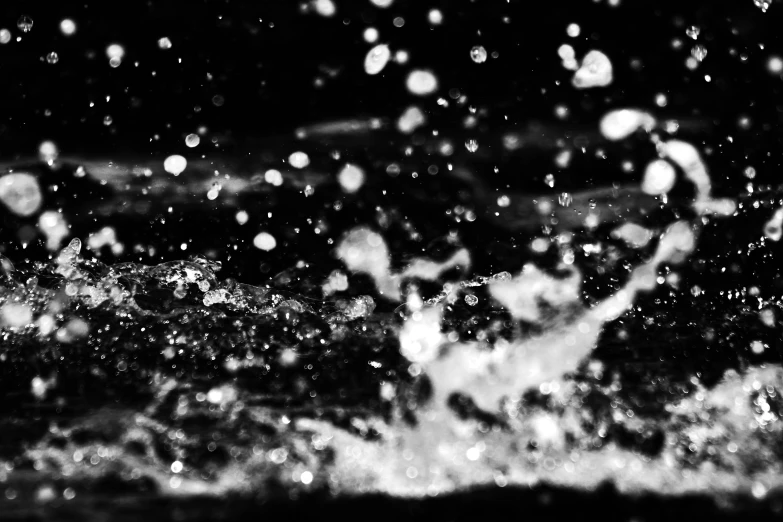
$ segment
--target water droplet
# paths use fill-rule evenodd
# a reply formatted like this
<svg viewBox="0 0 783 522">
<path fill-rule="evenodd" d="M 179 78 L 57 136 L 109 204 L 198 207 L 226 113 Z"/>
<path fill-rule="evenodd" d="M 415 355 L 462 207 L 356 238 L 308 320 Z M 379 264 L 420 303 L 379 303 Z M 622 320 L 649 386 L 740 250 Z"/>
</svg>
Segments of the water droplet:
<svg viewBox="0 0 783 522">
<path fill-rule="evenodd" d="M 574 38 L 578 37 L 581 31 L 581 29 L 579 25 L 574 23 L 570 23 L 572 24 L 569 24 L 566 31 L 568 36 Z"/>
<path fill-rule="evenodd" d="M 76 31 L 76 25 L 74 21 L 70 19 L 63 19 L 60 24 L 60 29 L 64 36 L 69 36 L 73 35 Z"/>
<path fill-rule="evenodd" d="M 158 40 L 158 45 L 160 49 L 166 50 L 171 48 L 172 44 L 171 40 L 167 37 L 163 37 Z"/>
<path fill-rule="evenodd" d="M 365 177 L 363 170 L 355 165 L 349 163 L 345 165 L 338 175 L 338 181 L 346 193 L 354 193 L 358 191 L 364 183 Z"/>
<path fill-rule="evenodd" d="M 270 234 L 266 232 L 262 232 L 254 237 L 253 243 L 256 248 L 266 251 L 270 251 L 276 247 L 276 239 Z"/>
<path fill-rule="evenodd" d="M 553 174 L 550 173 L 545 176 L 544 181 L 549 187 L 554 187 L 555 183 L 555 178 Z"/>
<path fill-rule="evenodd" d="M 298 169 L 302 169 L 307 167 L 310 163 L 309 157 L 305 152 L 298 151 L 291 154 L 288 159 L 289 164 L 293 167 Z"/>
<path fill-rule="evenodd" d="M 779 56 L 773 56 L 768 59 L 767 65 L 767 69 L 770 73 L 775 74 L 779 74 L 783 72 L 783 59 Z"/>
<path fill-rule="evenodd" d="M 474 46 L 470 52 L 471 59 L 476 63 L 482 63 L 486 62 L 487 58 L 487 53 L 486 49 L 482 46 Z"/>
<path fill-rule="evenodd" d="M 596 50 L 592 50 L 587 53 L 583 59 L 581 65 L 574 75 L 572 81 L 572 85 L 578 89 L 583 89 L 597 87 L 604 87 L 610 85 L 613 80 L 613 69 L 610 59 L 603 53 Z"/>
<path fill-rule="evenodd" d="M 387 44 L 379 44 L 372 48 L 366 55 L 364 63 L 365 72 L 370 75 L 375 75 L 381 72 L 391 58 L 391 52 Z"/>
<path fill-rule="evenodd" d="M 17 26 L 22 32 L 26 33 L 30 32 L 33 26 L 33 19 L 26 15 L 24 15 L 19 18 L 17 22 Z"/>
<path fill-rule="evenodd" d="M 428 70 L 414 70 L 409 75 L 406 81 L 406 85 L 408 89 L 412 94 L 420 96 L 425 96 L 433 93 L 438 87 L 438 81 L 434 74 Z"/>
<path fill-rule="evenodd" d="M 177 176 L 182 173 L 185 169 L 187 165 L 187 160 L 183 156 L 179 155 L 171 155 L 165 159 L 164 164 L 164 170 L 172 175 Z"/>
<path fill-rule="evenodd" d="M 401 115 L 397 123 L 397 127 L 399 131 L 405 134 L 411 133 L 417 128 L 425 124 L 426 120 L 425 116 L 421 110 L 415 106 L 411 106 Z"/>
<path fill-rule="evenodd" d="M 497 202 L 498 206 L 503 207 L 508 207 L 510 204 L 510 199 L 507 195 L 503 195 L 498 198 Z"/>
<path fill-rule="evenodd" d="M 706 58 L 707 54 L 707 49 L 703 45 L 699 44 L 694 46 L 691 52 L 692 57 L 696 59 L 697 61 L 702 62 Z"/>
<path fill-rule="evenodd" d="M 474 306 L 478 303 L 479 299 L 475 295 L 469 294 L 464 297 L 466 303 L 470 306 Z"/>
<path fill-rule="evenodd" d="M 472 153 L 476 152 L 478 150 L 479 146 L 477 140 L 473 139 L 469 139 L 469 140 L 465 142 L 465 146 L 468 151 Z"/>
<path fill-rule="evenodd" d="M 771 4 L 771 0 L 754 0 L 754 5 L 762 10 L 763 13 L 766 13 L 769 8 Z"/>
<path fill-rule="evenodd" d="M 196 133 L 192 133 L 186 136 L 185 140 L 186 146 L 190 148 L 193 148 L 199 145 L 200 141 L 200 137 Z"/>
<path fill-rule="evenodd" d="M 6 44 L 10 42 L 12 36 L 11 33 L 8 29 L 2 28 L 4 29 L 0 29 L 0 44 Z"/>
<path fill-rule="evenodd" d="M 366 42 L 373 43 L 377 41 L 379 37 L 379 31 L 373 27 L 369 27 L 364 30 L 363 36 Z"/>
<path fill-rule="evenodd" d="M 657 159 L 648 164 L 645 171 L 641 189 L 647 194 L 652 195 L 659 195 L 667 193 L 672 189 L 676 181 L 676 171 L 672 165 L 667 161 L 662 159 Z"/>
<path fill-rule="evenodd" d="M 558 200 L 558 201 L 561 206 L 566 207 L 570 206 L 573 200 L 572 196 L 569 192 L 564 192 L 559 195 Z"/>
<path fill-rule="evenodd" d="M 440 25 L 443 20 L 443 16 L 441 11 L 437 9 L 431 9 L 428 14 L 428 18 L 429 22 L 433 25 Z"/>
<path fill-rule="evenodd" d="M 700 28 L 696 26 L 689 26 L 686 30 L 686 35 L 694 40 L 696 40 L 698 37 L 700 33 Z"/>
<path fill-rule="evenodd" d="M 106 126 L 110 126 L 113 122 L 113 120 L 111 116 L 110 115 L 106 115 L 103 119 L 103 124 Z"/>
<path fill-rule="evenodd" d="M 47 54 L 46 59 L 47 63 L 51 64 L 55 64 L 59 61 L 59 57 L 57 53 L 55 52 L 51 52 Z"/>
</svg>

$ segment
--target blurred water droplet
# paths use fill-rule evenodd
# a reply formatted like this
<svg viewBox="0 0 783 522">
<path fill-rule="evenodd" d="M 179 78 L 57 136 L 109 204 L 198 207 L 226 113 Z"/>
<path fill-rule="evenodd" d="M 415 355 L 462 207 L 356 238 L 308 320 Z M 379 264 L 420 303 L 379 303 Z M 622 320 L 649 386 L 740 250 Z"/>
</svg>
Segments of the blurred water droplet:
<svg viewBox="0 0 783 522">
<path fill-rule="evenodd" d="M 466 149 L 470 152 L 473 153 L 477 151 L 479 147 L 477 140 L 473 139 L 469 139 L 465 144 Z"/>
<path fill-rule="evenodd" d="M 570 206 L 573 200 L 573 199 L 571 194 L 567 192 L 564 192 L 559 195 L 558 201 L 560 205 L 566 207 Z"/>
<path fill-rule="evenodd" d="M 26 15 L 24 15 L 19 18 L 17 22 L 17 26 L 22 32 L 26 33 L 30 32 L 33 26 L 33 19 Z"/>
<path fill-rule="evenodd" d="M 382 71 L 391 57 L 391 52 L 387 44 L 379 44 L 372 48 L 366 55 L 364 64 L 365 72 L 370 75 L 376 75 Z"/>
<path fill-rule="evenodd" d="M 113 120 L 111 116 L 110 115 L 106 115 L 103 120 L 103 124 L 106 126 L 110 126 L 113 122 Z"/>
<path fill-rule="evenodd" d="M 51 64 L 55 64 L 59 61 L 59 57 L 57 53 L 55 52 L 51 52 L 47 54 L 46 59 L 47 63 Z"/>
<path fill-rule="evenodd" d="M 484 63 L 487 59 L 487 53 L 486 49 L 482 46 L 474 46 L 470 52 L 471 59 L 476 63 Z"/>
<path fill-rule="evenodd" d="M 478 303 L 479 299 L 475 295 L 469 294 L 465 296 L 465 302 L 470 306 L 474 306 Z"/>
<path fill-rule="evenodd" d="M 8 29 L 2 28 L 4 29 L 0 29 L 0 44 L 6 44 L 10 42 L 12 36 L 11 33 Z"/>
<path fill-rule="evenodd" d="M 158 40 L 158 45 L 160 49 L 166 50 L 171 48 L 172 44 L 171 40 L 167 37 L 163 37 Z"/>
<path fill-rule="evenodd" d="M 545 176 L 544 181 L 549 187 L 554 187 L 555 183 L 555 178 L 553 174 L 550 173 Z"/>
</svg>

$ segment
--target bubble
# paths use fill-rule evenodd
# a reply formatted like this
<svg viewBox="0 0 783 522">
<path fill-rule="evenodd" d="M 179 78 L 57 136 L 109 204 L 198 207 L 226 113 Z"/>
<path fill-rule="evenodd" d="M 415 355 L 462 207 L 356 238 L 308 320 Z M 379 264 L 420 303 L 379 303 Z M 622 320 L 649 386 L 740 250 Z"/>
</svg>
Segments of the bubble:
<svg viewBox="0 0 783 522">
<path fill-rule="evenodd" d="M 433 25 L 440 25 L 443 21 L 443 16 L 441 11 L 437 9 L 431 9 L 428 14 L 428 18 L 429 22 Z"/>
<path fill-rule="evenodd" d="M 265 181 L 275 186 L 279 186 L 283 184 L 283 177 L 280 171 L 274 169 L 270 169 L 265 172 L 264 177 Z"/>
<path fill-rule="evenodd" d="M 26 15 L 22 15 L 17 22 L 17 27 L 24 33 L 30 32 L 33 26 L 33 19 Z"/>
<path fill-rule="evenodd" d="M 365 175 L 362 169 L 361 169 L 355 165 L 349 163 L 344 166 L 338 175 L 338 180 L 343 190 L 347 193 L 355 193 L 361 188 L 365 180 Z"/>
<path fill-rule="evenodd" d="M 0 29 L 0 44 L 6 44 L 10 42 L 12 36 L 11 33 L 8 29 L 2 28 L 4 29 Z"/>
<path fill-rule="evenodd" d="M 330 0 L 313 0 L 313 5 L 317 13 L 325 17 L 333 17 L 336 13 L 336 7 L 334 3 Z"/>
<path fill-rule="evenodd" d="M 167 50 L 171 48 L 172 44 L 171 40 L 167 37 L 163 37 L 158 40 L 158 46 L 160 49 Z"/>
<path fill-rule="evenodd" d="M 196 134 L 194 133 L 190 133 L 192 134 L 187 135 L 185 139 L 186 146 L 190 148 L 193 148 L 199 145 L 200 141 L 200 137 Z"/>
<path fill-rule="evenodd" d="M 42 192 L 36 178 L 30 174 L 24 173 L 13 173 L 0 177 L 0 201 L 13 213 L 23 217 L 27 217 L 37 212 L 41 205 L 43 200 Z"/>
<path fill-rule="evenodd" d="M 387 44 L 379 44 L 372 48 L 367 54 L 365 58 L 364 65 L 365 72 L 370 75 L 376 75 L 382 71 L 391 57 L 391 52 Z"/>
<path fill-rule="evenodd" d="M 373 43 L 377 41 L 379 37 L 379 31 L 373 27 L 369 27 L 364 30 L 363 36 L 366 42 Z"/>
<path fill-rule="evenodd" d="M 580 35 L 581 29 L 579 25 L 574 23 L 570 23 L 567 27 L 566 31 L 568 36 L 574 38 L 578 37 Z"/>
<path fill-rule="evenodd" d="M 674 168 L 668 161 L 662 159 L 658 159 L 649 163 L 646 168 L 642 185 L 642 190 L 649 195 L 660 195 L 669 192 L 673 187 L 676 181 L 676 172 Z"/>
<path fill-rule="evenodd" d="M 266 232 L 262 232 L 254 237 L 253 243 L 256 248 L 266 251 L 270 251 L 276 247 L 277 245 L 275 238 L 270 234 Z"/>
<path fill-rule="evenodd" d="M 74 21 L 70 19 L 63 19 L 60 24 L 60 30 L 64 36 L 72 36 L 76 31 L 76 25 Z"/>
<path fill-rule="evenodd" d="M 405 110 L 405 111 L 400 117 L 397 123 L 397 127 L 399 131 L 405 134 L 410 134 L 417 128 L 425 124 L 426 120 L 425 116 L 419 108 L 415 106 L 411 106 Z"/>
<path fill-rule="evenodd" d="M 482 63 L 486 62 L 487 58 L 487 53 L 486 49 L 482 46 L 474 46 L 470 52 L 471 59 L 476 63 Z"/>
<path fill-rule="evenodd" d="M 57 53 L 55 52 L 51 52 L 46 55 L 46 59 L 47 63 L 51 64 L 55 64 L 59 61 L 59 57 Z"/>
<path fill-rule="evenodd" d="M 164 160 L 164 170 L 169 173 L 175 176 L 179 175 L 186 169 L 187 165 L 187 159 L 180 155 L 171 155 Z"/>
<path fill-rule="evenodd" d="M 298 151 L 291 154 L 288 159 L 289 164 L 293 167 L 298 169 L 302 169 L 307 167 L 310 163 L 309 157 L 305 152 Z"/>
<path fill-rule="evenodd" d="M 577 89 L 583 89 L 597 87 L 604 87 L 610 85 L 613 79 L 613 69 L 610 59 L 603 53 L 596 50 L 591 50 L 584 57 L 581 65 L 574 75 L 572 83 Z"/>
<path fill-rule="evenodd" d="M 438 87 L 438 82 L 434 74 L 428 70 L 417 69 L 411 72 L 408 76 L 406 83 L 408 90 L 413 94 L 419 96 L 425 96 L 433 93 Z"/>
</svg>

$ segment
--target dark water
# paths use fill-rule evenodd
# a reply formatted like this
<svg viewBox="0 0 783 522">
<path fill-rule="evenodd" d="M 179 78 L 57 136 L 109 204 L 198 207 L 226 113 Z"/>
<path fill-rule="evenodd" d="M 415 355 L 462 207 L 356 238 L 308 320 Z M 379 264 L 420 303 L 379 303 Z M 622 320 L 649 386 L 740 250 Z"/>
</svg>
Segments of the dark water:
<svg viewBox="0 0 783 522">
<path fill-rule="evenodd" d="M 511 506 L 548 517 L 612 505 L 618 519 L 689 513 L 718 518 L 777 514 L 781 508 L 781 315 L 779 141 L 781 53 L 776 2 L 765 13 L 752 0 L 723 4 L 564 3 L 393 2 L 391 6 L 336 1 L 333 17 L 326 2 L 259 5 L 249 2 L 152 2 L 121 7 L 99 4 L 3 5 L 0 20 L 13 39 L 0 46 L 2 118 L 0 325 L 0 518 L 218 518 L 378 509 L 401 516 L 477 518 L 490 506 Z M 591 50 L 602 51 L 613 64 L 610 83 L 577 89 L 557 53 L 562 44 L 572 45 L 578 62 Z M 628 107 L 655 119 L 615 140 L 601 122 L 608 112 Z M 379 75 L 368 75 L 363 64 L 370 48 L 387 43 L 393 57 Z M 420 97 L 406 87 L 409 72 L 431 70 L 438 88 Z M 657 159 L 670 167 L 672 186 L 656 194 L 646 170 Z M 413 105 L 426 121 L 409 133 L 399 119 Z M 483 64 L 471 59 L 471 49 L 481 44 L 489 55 Z M 379 30 L 379 40 L 366 42 L 367 28 Z M 188 162 L 180 174 L 174 154 Z"/>
</svg>

